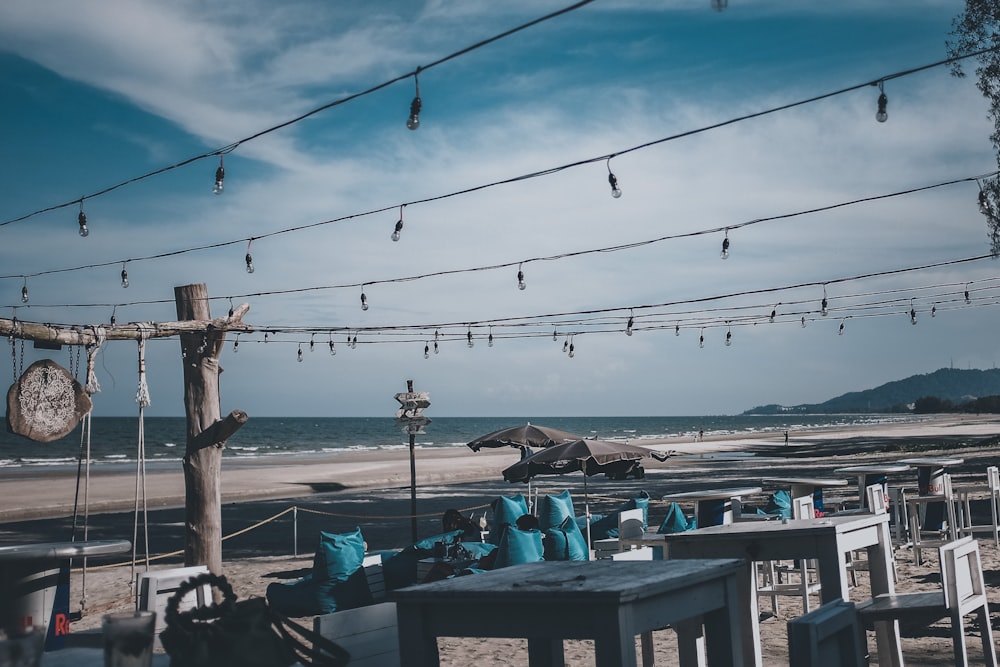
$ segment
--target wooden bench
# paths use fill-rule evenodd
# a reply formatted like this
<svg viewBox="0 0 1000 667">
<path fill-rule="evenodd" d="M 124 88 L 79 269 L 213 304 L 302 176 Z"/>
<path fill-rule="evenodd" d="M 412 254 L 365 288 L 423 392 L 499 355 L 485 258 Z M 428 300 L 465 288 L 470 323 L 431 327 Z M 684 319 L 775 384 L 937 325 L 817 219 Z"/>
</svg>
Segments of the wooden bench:
<svg viewBox="0 0 1000 667">
<path fill-rule="evenodd" d="M 386 589 L 381 554 L 371 554 L 364 557 L 362 565 L 364 569 L 369 589 L 374 603 L 384 602 L 386 598 Z"/>
<path fill-rule="evenodd" d="M 351 655 L 350 663 L 351 667 L 396 667 L 400 665 L 400 660 L 396 606 L 395 602 L 383 602 L 375 604 L 318 616 L 314 620 L 314 632 L 338 644 Z"/>
<path fill-rule="evenodd" d="M 156 611 L 155 646 L 160 647 L 159 634 L 166 626 L 166 616 L 165 612 L 168 601 L 177 591 L 184 582 L 200 574 L 209 573 L 207 566 L 197 566 L 150 571 L 138 574 L 136 584 L 136 604 L 137 610 Z M 179 606 L 181 612 L 197 607 L 213 603 L 211 585 L 206 584 L 190 592 L 181 599 Z"/>
</svg>

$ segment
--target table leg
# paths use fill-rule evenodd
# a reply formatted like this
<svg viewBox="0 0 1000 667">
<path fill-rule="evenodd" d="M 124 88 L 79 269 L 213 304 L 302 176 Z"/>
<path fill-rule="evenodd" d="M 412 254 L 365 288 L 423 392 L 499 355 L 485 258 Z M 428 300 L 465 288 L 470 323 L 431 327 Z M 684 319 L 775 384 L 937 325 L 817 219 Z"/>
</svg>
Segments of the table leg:
<svg viewBox="0 0 1000 667">
<path fill-rule="evenodd" d="M 705 639 L 702 629 L 702 623 L 695 619 L 687 619 L 673 624 L 674 629 L 677 635 L 678 647 L 678 664 L 682 667 L 694 666 L 701 667 L 705 664 Z"/>
<path fill-rule="evenodd" d="M 891 594 L 895 593 L 894 582 L 894 569 L 893 550 L 889 528 L 887 522 L 879 525 L 878 544 L 867 547 L 872 596 L 886 593 Z M 900 641 L 898 621 L 875 622 L 875 628 L 879 665 L 902 667 L 903 663 Z"/>
<path fill-rule="evenodd" d="M 944 473 L 944 467 L 918 467 L 918 492 L 921 496 L 942 494 L 943 490 L 942 478 Z M 944 503 L 927 502 L 924 513 L 923 530 L 930 531 L 941 530 L 944 519 Z"/>
<path fill-rule="evenodd" d="M 596 667 L 636 667 L 635 635 L 620 624 L 614 624 L 602 629 L 601 633 L 595 636 L 595 661 Z"/>
<path fill-rule="evenodd" d="M 529 665 L 532 667 L 564 667 L 564 649 L 562 639 L 540 638 L 528 638 L 528 649 Z"/>
<path fill-rule="evenodd" d="M 424 626 L 423 621 L 426 611 L 418 606 L 397 603 L 397 611 L 400 655 L 405 657 L 407 666 L 420 667 L 439 667 L 439 656 L 436 639 L 432 636 L 425 636 L 423 630 Z"/>
<path fill-rule="evenodd" d="M 738 667 L 744 664 L 744 655 L 740 642 L 739 628 L 743 625 L 738 604 L 727 604 L 724 608 L 707 613 L 704 618 L 707 653 L 707 664 L 711 666 Z M 734 600 L 738 598 L 739 588 L 736 576 L 726 580 L 727 600 Z M 748 562 L 748 566 L 752 573 L 754 566 Z"/>
</svg>

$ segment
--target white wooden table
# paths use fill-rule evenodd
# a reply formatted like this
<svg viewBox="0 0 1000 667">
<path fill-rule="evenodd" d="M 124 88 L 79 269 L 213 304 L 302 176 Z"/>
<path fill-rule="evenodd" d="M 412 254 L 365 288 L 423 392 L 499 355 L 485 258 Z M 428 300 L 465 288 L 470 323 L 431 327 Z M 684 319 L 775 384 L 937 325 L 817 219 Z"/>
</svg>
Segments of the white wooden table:
<svg viewBox="0 0 1000 667">
<path fill-rule="evenodd" d="M 756 561 L 805 559 L 817 559 L 822 602 L 849 598 L 844 553 L 865 547 L 869 557 L 872 595 L 895 592 L 893 580 L 893 559 L 888 514 L 856 514 L 850 516 L 784 521 L 744 522 L 706 528 L 665 536 L 669 559 L 702 558 L 747 558 Z M 740 601 L 741 615 L 750 621 L 744 627 L 744 652 L 751 664 L 762 667 L 760 643 L 755 638 L 759 630 L 756 584 L 750 570 L 741 572 Z M 876 625 L 879 665 L 900 667 L 902 663 L 897 622 L 885 622 Z"/>
<path fill-rule="evenodd" d="M 662 496 L 662 500 L 678 502 L 694 502 L 696 519 L 698 527 L 732 523 L 732 512 L 731 499 L 762 493 L 762 487 L 739 487 L 735 488 L 708 489 L 670 494 Z"/>
<path fill-rule="evenodd" d="M 916 457 L 900 460 L 899 463 L 913 466 L 917 468 L 917 476 L 918 494 L 922 496 L 933 495 L 943 495 L 944 489 L 942 480 L 946 467 L 963 464 L 965 459 L 953 457 Z M 941 530 L 944 518 L 944 503 L 927 503 L 922 526 L 924 530 Z"/>
<path fill-rule="evenodd" d="M 563 639 L 594 639 L 597 667 L 636 667 L 635 635 L 670 626 L 677 629 L 681 667 L 699 664 L 697 652 L 702 619 L 708 666 L 745 666 L 741 638 L 752 632 L 748 617 L 737 603 L 738 582 L 750 579 L 750 563 L 744 559 L 710 559 L 694 561 L 571 561 L 531 563 L 394 590 L 399 626 L 400 650 L 408 666 L 438 665 L 437 636 L 527 638 L 530 666 L 563 666 Z"/>
</svg>

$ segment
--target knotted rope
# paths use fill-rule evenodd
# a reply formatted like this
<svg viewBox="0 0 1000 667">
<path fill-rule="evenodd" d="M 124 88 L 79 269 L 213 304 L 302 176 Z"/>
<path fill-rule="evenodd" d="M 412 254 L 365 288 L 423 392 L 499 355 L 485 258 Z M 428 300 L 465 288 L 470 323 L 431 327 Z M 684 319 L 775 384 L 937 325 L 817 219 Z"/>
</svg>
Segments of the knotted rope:
<svg viewBox="0 0 1000 667">
<path fill-rule="evenodd" d="M 145 567 L 148 572 L 150 563 L 149 556 L 148 516 L 146 496 L 145 460 L 144 409 L 152 404 L 146 379 L 145 358 L 145 346 L 148 333 L 144 325 L 138 323 L 138 366 L 139 380 L 136 401 L 139 407 L 136 482 L 133 539 L 132 568 L 130 579 L 130 587 L 135 581 L 135 566 L 137 559 L 138 527 L 139 521 L 140 499 L 141 495 L 144 534 L 145 560 Z"/>
</svg>

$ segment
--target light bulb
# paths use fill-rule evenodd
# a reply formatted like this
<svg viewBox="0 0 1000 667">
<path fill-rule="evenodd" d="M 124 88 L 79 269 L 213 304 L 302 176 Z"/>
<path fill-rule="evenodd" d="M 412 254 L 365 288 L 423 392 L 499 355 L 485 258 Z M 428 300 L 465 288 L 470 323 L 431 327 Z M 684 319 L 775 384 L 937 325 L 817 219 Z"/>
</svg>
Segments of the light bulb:
<svg viewBox="0 0 1000 667">
<path fill-rule="evenodd" d="M 351 343 L 351 347 L 352 349 L 356 349 L 357 343 L 357 335 L 355 334 L 352 338 Z"/>
<path fill-rule="evenodd" d="M 87 237 L 89 234 L 89 229 L 87 225 L 87 218 L 85 212 L 81 209 L 78 215 L 79 233 L 80 237 Z"/>
<path fill-rule="evenodd" d="M 315 334 L 312 334 L 310 339 L 309 346 L 309 352 L 313 352 L 315 347 L 315 343 L 314 338 Z"/>
<path fill-rule="evenodd" d="M 488 340 L 488 347 L 493 347 L 494 343 L 494 341 L 492 333 L 489 333 Z"/>
<path fill-rule="evenodd" d="M 556 328 L 554 328 L 552 338 L 555 343 L 557 340 L 557 332 Z"/>
<path fill-rule="evenodd" d="M 772 323 L 774 322 L 776 315 L 776 309 L 777 308 L 773 309 L 772 310 L 769 317 L 769 322 Z"/>
<path fill-rule="evenodd" d="M 877 103 L 877 107 L 876 120 L 881 123 L 886 122 L 888 115 L 886 110 L 887 102 L 887 97 L 883 91 L 879 96 Z"/>
<path fill-rule="evenodd" d="M 303 353 L 301 348 L 301 344 L 300 344 L 297 351 L 297 361 L 302 364 L 303 358 Z"/>
<path fill-rule="evenodd" d="M 367 298 L 364 292 L 362 291 L 360 298 L 361 302 L 361 307 L 363 311 L 367 311 L 369 307 L 367 302 Z"/>
<path fill-rule="evenodd" d="M 114 309 L 113 312 L 110 318 L 110 324 L 113 328 L 116 324 L 116 315 Z"/>
<path fill-rule="evenodd" d="M 246 267 L 246 272 L 250 274 L 254 273 L 255 269 L 253 264 L 253 260 L 252 255 L 248 252 L 245 257 Z"/>
<path fill-rule="evenodd" d="M 574 344 L 571 343 L 569 346 L 568 356 L 571 358 L 575 356 L 575 348 Z"/>
<path fill-rule="evenodd" d="M 439 348 L 437 340 L 435 340 L 434 343 L 433 347 L 434 353 L 435 355 L 439 353 Z"/>
<path fill-rule="evenodd" d="M 334 342 L 333 343 L 332 338 L 329 342 L 329 349 L 331 357 L 336 355 L 336 350 Z"/>
<path fill-rule="evenodd" d="M 617 179 L 613 173 L 609 172 L 608 178 L 611 189 L 611 193 L 613 198 L 620 198 L 623 192 L 619 189 Z"/>
<path fill-rule="evenodd" d="M 727 332 L 725 340 L 725 345 L 727 346 L 731 346 L 732 339 L 732 335 L 731 331 L 727 331 Z"/>
<path fill-rule="evenodd" d="M 826 297 L 824 296 L 821 302 L 821 315 L 824 317 L 828 315 L 828 302 Z"/>
<path fill-rule="evenodd" d="M 634 321 L 632 316 L 630 316 L 627 322 L 626 329 L 626 335 L 631 336 L 633 335 L 633 323 Z"/>
<path fill-rule="evenodd" d="M 917 323 L 916 311 L 911 306 L 910 313 L 911 325 L 916 325 Z"/>
<path fill-rule="evenodd" d="M 932 318 L 936 317 L 936 305 L 933 305 L 931 311 L 931 316 Z"/>
<path fill-rule="evenodd" d="M 238 337 L 235 341 L 234 339 L 233 348 L 233 352 L 234 354 L 238 352 L 239 342 Z"/>
<path fill-rule="evenodd" d="M 418 94 L 412 99 L 410 110 L 410 114 L 406 124 L 407 128 L 413 131 L 417 130 L 420 124 L 419 117 L 420 111 L 421 113 L 422 103 L 421 99 Z"/>
<path fill-rule="evenodd" d="M 520 290 L 526 290 L 526 283 L 524 279 L 524 275 L 523 271 L 519 269 L 517 274 L 518 288 Z"/>
<path fill-rule="evenodd" d="M 265 331 L 264 336 L 264 343 L 267 344 L 268 342 L 269 336 L 269 332 Z"/>
<path fill-rule="evenodd" d="M 801 327 L 804 328 L 806 327 L 806 320 L 804 316 L 802 316 L 801 319 Z"/>
<path fill-rule="evenodd" d="M 399 219 L 395 224 L 394 230 L 391 235 L 391 240 L 395 242 L 399 241 L 401 235 L 401 231 L 403 227 L 403 219 Z"/>
<path fill-rule="evenodd" d="M 702 332 L 699 337 L 699 346 L 700 348 L 704 348 L 704 337 L 703 332 Z"/>
<path fill-rule="evenodd" d="M 26 284 L 22 286 L 21 295 L 21 299 L 22 303 L 27 303 L 29 300 L 28 289 Z"/>
<path fill-rule="evenodd" d="M 567 338 L 564 342 L 563 352 L 565 353 L 568 351 L 569 343 L 568 339 Z"/>
<path fill-rule="evenodd" d="M 223 183 L 225 175 L 225 170 L 222 164 L 221 157 L 220 158 L 220 164 L 215 173 L 215 179 L 213 191 L 213 194 L 220 195 L 223 191 Z"/>
<path fill-rule="evenodd" d="M 675 325 L 675 336 L 678 336 L 678 338 L 680 334 L 680 330 L 679 325 Z"/>
<path fill-rule="evenodd" d="M 839 327 L 838 334 L 839 335 L 843 335 L 845 327 L 844 323 L 842 321 Z"/>
<path fill-rule="evenodd" d="M 968 286 L 966 286 L 966 288 L 964 292 L 964 299 L 966 304 L 971 304 L 970 292 L 969 291 Z"/>
<path fill-rule="evenodd" d="M 470 349 L 474 347 L 473 337 L 470 329 L 467 333 L 467 345 Z"/>
<path fill-rule="evenodd" d="M 425 344 L 423 356 L 425 360 L 429 358 L 429 346 L 426 342 Z"/>
<path fill-rule="evenodd" d="M 722 249 L 720 255 L 721 259 L 729 259 L 729 253 L 730 241 L 726 235 L 722 243 Z"/>
<path fill-rule="evenodd" d="M 123 266 L 121 273 L 121 288 L 129 288 L 129 283 L 127 271 Z"/>
</svg>

